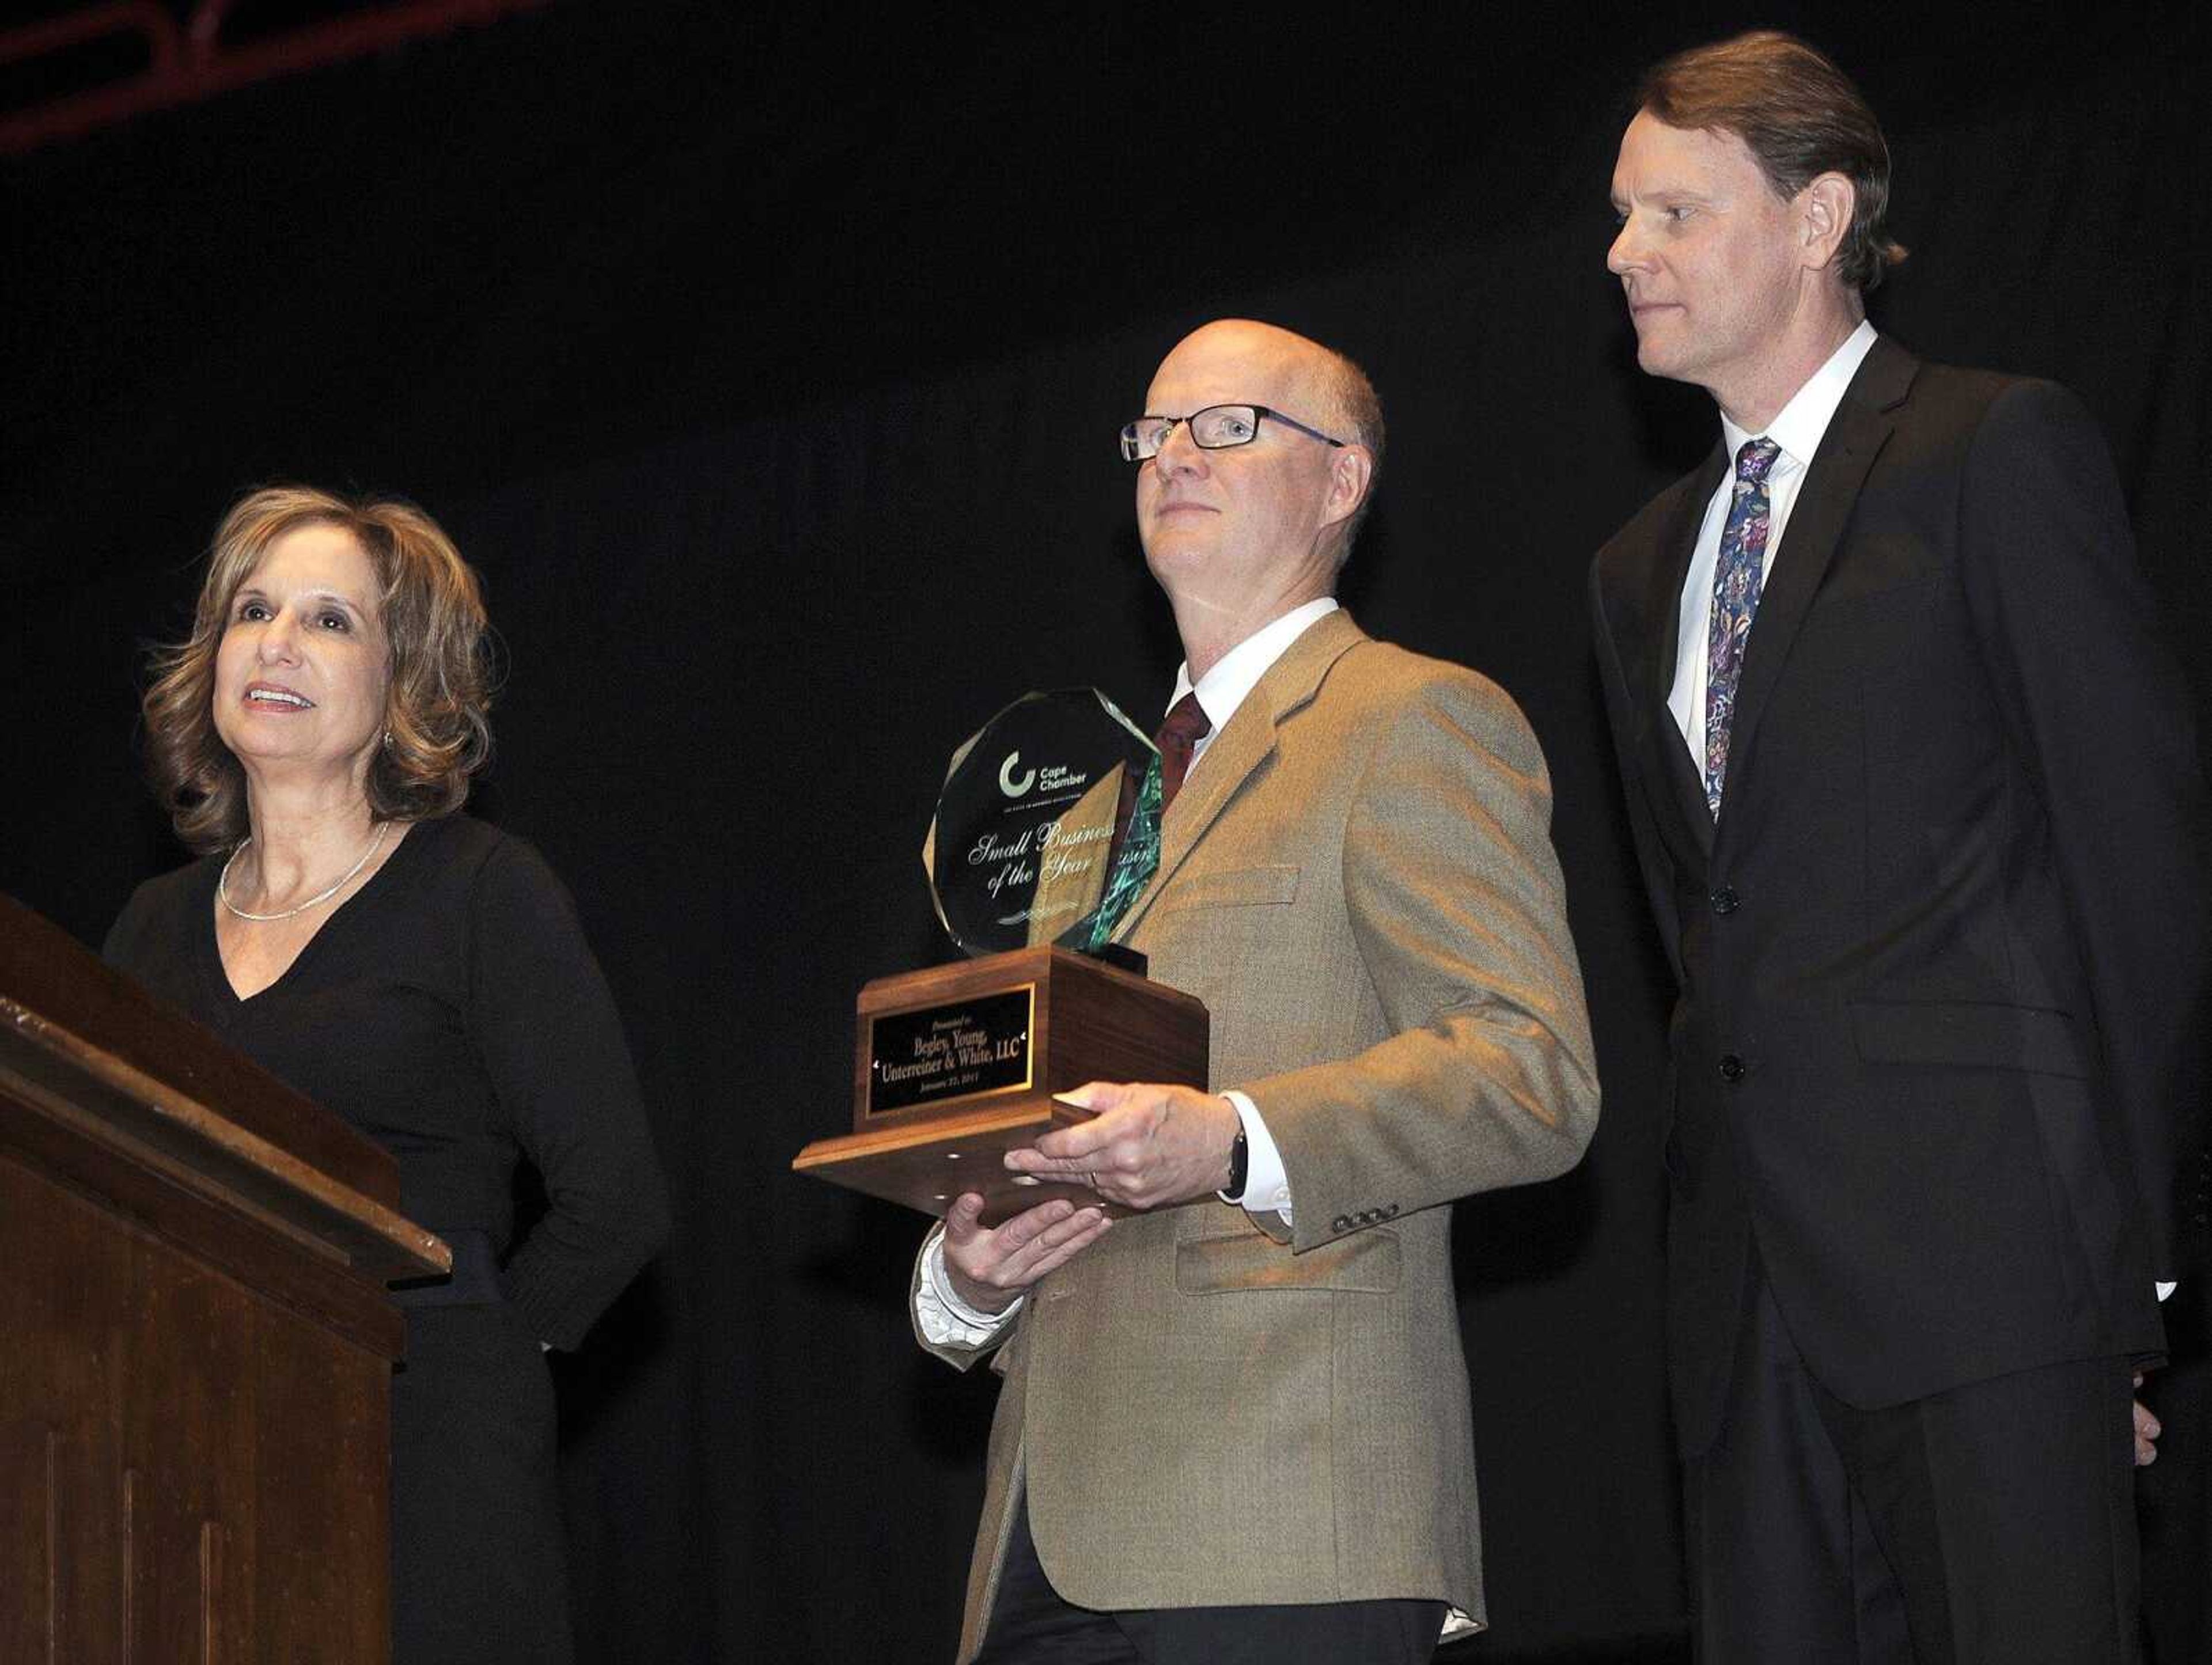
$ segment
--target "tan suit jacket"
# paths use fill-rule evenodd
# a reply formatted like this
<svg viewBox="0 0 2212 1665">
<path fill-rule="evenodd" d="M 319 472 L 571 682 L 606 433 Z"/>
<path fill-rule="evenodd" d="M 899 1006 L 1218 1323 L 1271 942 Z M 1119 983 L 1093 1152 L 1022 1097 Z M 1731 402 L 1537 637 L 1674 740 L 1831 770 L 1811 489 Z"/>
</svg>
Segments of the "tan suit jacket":
<svg viewBox="0 0 2212 1665">
<path fill-rule="evenodd" d="M 1066 1600 L 1096 1609 L 1437 1598 L 1481 1616 L 1479 1528 L 1467 1385 L 1448 1250 L 1454 1198 L 1557 1175 L 1577 1162 L 1595 1125 L 1599 1087 L 1549 823 L 1549 779 L 1535 739 L 1509 697 L 1475 673 L 1367 639 L 1341 611 L 1322 618 L 1291 646 L 1217 737 L 1165 818 L 1160 872 L 1116 934 L 1148 957 L 1152 977 L 1199 996 L 1210 1009 L 1213 1085 L 1249 1092 L 1281 1148 L 1296 1224 L 1279 1242 L 1242 1209 L 1212 1200 L 1127 1219 L 1033 1290 L 993 1361 L 1004 1376 L 963 1626 L 963 1661 L 980 1646 L 1012 1521 L 1024 1492 L 1041 1565 Z M 931 1348 L 965 1369 L 983 1349 Z"/>
</svg>

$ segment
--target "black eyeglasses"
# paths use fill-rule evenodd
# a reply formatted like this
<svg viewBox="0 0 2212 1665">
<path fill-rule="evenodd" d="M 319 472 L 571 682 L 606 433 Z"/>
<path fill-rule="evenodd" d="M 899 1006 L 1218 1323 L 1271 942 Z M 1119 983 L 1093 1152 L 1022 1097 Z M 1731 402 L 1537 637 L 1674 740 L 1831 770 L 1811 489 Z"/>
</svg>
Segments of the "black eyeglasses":
<svg viewBox="0 0 2212 1665">
<path fill-rule="evenodd" d="M 1258 435 L 1261 418 L 1273 421 L 1340 449 L 1345 443 L 1278 411 L 1255 404 L 1223 404 L 1206 408 L 1182 418 L 1147 414 L 1124 426 L 1121 434 L 1121 453 L 1127 461 L 1139 462 L 1155 457 L 1178 423 L 1188 424 L 1192 441 L 1202 449 L 1224 449 L 1250 444 Z"/>
</svg>

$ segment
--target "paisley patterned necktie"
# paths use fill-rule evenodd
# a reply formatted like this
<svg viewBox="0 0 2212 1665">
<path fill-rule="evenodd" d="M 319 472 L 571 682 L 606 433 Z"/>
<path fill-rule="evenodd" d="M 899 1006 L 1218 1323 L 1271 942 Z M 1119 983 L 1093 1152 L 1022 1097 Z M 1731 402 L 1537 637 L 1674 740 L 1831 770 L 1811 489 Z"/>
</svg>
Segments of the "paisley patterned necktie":
<svg viewBox="0 0 2212 1665">
<path fill-rule="evenodd" d="M 1737 453 L 1733 495 L 1719 544 L 1708 634 L 1704 775 L 1709 809 L 1718 817 L 1742 659 L 1761 591 L 1764 556 L 1769 537 L 1770 503 L 1765 478 L 1779 453 L 1779 446 L 1767 438 L 1747 441 Z"/>
</svg>

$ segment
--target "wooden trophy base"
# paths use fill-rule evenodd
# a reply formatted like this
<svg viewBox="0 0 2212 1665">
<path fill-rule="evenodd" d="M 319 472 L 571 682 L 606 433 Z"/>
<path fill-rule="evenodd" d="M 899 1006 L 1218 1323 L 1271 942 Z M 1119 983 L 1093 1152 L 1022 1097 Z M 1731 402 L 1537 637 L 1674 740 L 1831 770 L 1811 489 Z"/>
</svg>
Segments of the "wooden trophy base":
<svg viewBox="0 0 2212 1665">
<path fill-rule="evenodd" d="M 1093 1113 L 1055 1102 L 1053 1096 L 1093 1080 L 1158 1082 L 1206 1086 L 1209 1019 L 1200 1001 L 1131 972 L 1066 950 L 1040 946 L 878 979 L 865 986 L 858 999 L 854 1133 L 809 1144 L 793 1162 L 793 1170 L 940 1217 L 962 1193 L 981 1194 L 987 1225 L 1057 1197 L 1088 1205 L 1101 1200 L 1087 1187 L 1014 1176 L 1002 1166 L 1006 1151 L 1030 1145 L 1051 1127 L 1087 1121 Z"/>
</svg>

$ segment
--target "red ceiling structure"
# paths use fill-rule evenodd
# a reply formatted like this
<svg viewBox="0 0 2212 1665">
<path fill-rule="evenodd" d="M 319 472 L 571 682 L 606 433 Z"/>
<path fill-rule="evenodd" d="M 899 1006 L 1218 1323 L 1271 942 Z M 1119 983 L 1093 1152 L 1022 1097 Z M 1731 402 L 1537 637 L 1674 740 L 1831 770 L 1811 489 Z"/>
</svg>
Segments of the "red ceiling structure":
<svg viewBox="0 0 2212 1665">
<path fill-rule="evenodd" d="M 237 27 L 235 0 L 200 0 L 183 9 L 153 0 L 105 0 L 0 33 L 0 74 L 38 89 L 0 110 L 0 155 L 20 155 L 46 144 L 77 138 L 148 112 L 188 104 L 254 82 L 299 73 L 536 8 L 544 0 L 391 0 L 318 16 L 272 30 L 265 25 L 250 34 Z"/>
</svg>

